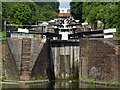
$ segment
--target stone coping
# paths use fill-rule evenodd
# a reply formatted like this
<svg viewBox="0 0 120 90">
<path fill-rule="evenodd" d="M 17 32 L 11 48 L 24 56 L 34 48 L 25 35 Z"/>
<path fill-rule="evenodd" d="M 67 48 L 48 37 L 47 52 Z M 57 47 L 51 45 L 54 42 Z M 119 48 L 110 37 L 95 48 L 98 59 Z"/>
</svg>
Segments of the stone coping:
<svg viewBox="0 0 120 90">
<path fill-rule="evenodd" d="M 117 83 L 113 83 L 101 81 L 94 81 L 84 80 L 80 80 L 81 83 L 92 84 L 100 85 L 113 86 L 120 86 L 119 82 Z"/>
<path fill-rule="evenodd" d="M 9 80 L 5 80 L 0 82 L 2 84 L 31 84 L 38 83 L 49 82 L 49 80 L 33 80 L 25 81 L 21 81 Z"/>
<path fill-rule="evenodd" d="M 45 82 L 49 82 L 49 80 L 30 80 L 30 81 L 14 81 L 14 80 L 5 80 L 0 82 L 0 84 L 11 84 L 11 85 L 15 85 L 15 84 L 36 84 L 36 83 L 45 83 Z M 96 84 L 96 85 L 106 85 L 106 86 L 120 86 L 120 84 L 119 83 L 109 83 L 109 82 L 102 82 L 102 81 L 92 81 L 92 82 L 87 80 L 80 80 L 79 82 L 84 83 L 84 84 Z M 56 80 L 56 81 L 69 81 L 70 83 L 72 82 L 74 82 L 74 80 Z M 77 81 L 75 80 L 75 81 Z M 70 82 L 70 81 L 72 81 Z"/>
</svg>

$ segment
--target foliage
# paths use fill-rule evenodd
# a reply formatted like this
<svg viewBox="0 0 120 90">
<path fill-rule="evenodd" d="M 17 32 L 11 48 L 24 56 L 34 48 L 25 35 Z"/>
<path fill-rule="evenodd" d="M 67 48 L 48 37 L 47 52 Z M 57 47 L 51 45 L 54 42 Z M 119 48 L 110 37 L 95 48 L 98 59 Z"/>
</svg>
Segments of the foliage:
<svg viewBox="0 0 120 90">
<path fill-rule="evenodd" d="M 57 12 L 55 12 L 53 8 L 49 5 L 47 4 L 46 6 L 45 4 L 43 8 L 40 7 L 42 6 L 37 6 L 36 14 L 37 16 L 37 20 L 39 21 L 43 21 L 47 20 L 47 21 L 55 18 L 56 16 L 57 18 Z"/>
<path fill-rule="evenodd" d="M 82 15 L 82 6 L 83 2 L 74 2 L 74 0 L 70 3 L 71 8 L 70 6 L 71 10 L 71 13 L 74 18 L 80 20 L 82 22 L 83 22 Z"/>
<path fill-rule="evenodd" d="M 119 18 L 118 13 L 119 9 L 117 8 L 120 8 L 118 4 L 118 2 L 82 2 L 84 3 L 78 2 L 74 2 L 74 0 L 72 0 L 71 5 L 70 3 L 71 7 L 72 12 L 71 13 L 75 19 L 78 19 L 86 21 L 92 25 L 92 23 L 94 27 L 91 29 L 95 29 L 95 27 L 97 24 L 98 19 L 100 22 L 101 20 L 104 25 L 103 29 L 104 28 L 118 28 L 117 31 L 119 37 L 120 31 L 119 26 L 120 28 L 119 22 Z M 120 2 L 119 3 L 120 5 Z"/>
<path fill-rule="evenodd" d="M 118 3 L 110 2 L 103 2 L 105 3 L 101 2 L 103 3 L 97 2 L 86 2 L 84 3 L 83 4 L 83 19 L 87 20 L 88 22 L 93 23 L 97 20 L 99 20 L 103 22 L 105 26 L 105 28 L 116 28 L 118 23 L 118 12 L 115 11 L 118 11 Z"/>
<path fill-rule="evenodd" d="M 116 36 L 120 39 L 120 22 L 118 22 L 118 24 Z M 120 21 L 120 1 L 118 4 L 118 21 Z"/>
<path fill-rule="evenodd" d="M 3 82 L 5 80 L 15 81 L 18 81 L 18 78 L 14 77 L 10 77 L 8 78 L 4 78 Z"/>
<path fill-rule="evenodd" d="M 11 13 L 12 11 L 11 15 L 12 21 L 11 20 L 12 23 L 23 24 L 32 24 L 32 22 L 34 22 L 32 11 L 30 8 L 29 4 L 21 3 L 15 3 L 11 8 Z"/>
<path fill-rule="evenodd" d="M 35 80 L 42 80 L 45 79 L 41 76 L 37 76 L 36 75 Z"/>
<path fill-rule="evenodd" d="M 5 39 L 6 37 L 6 32 L 2 32 L 2 39 Z"/>
<path fill-rule="evenodd" d="M 42 20 L 48 20 L 53 19 L 57 16 L 57 12 L 59 3 L 57 2 L 50 2 L 52 3 L 48 2 L 2 2 L 2 13 L 3 21 L 5 20 L 10 22 L 8 23 L 17 24 L 34 24 L 37 22 L 35 21 Z"/>
<path fill-rule="evenodd" d="M 2 6 L 3 10 L 2 8 L 3 16 L 3 20 L 6 20 L 10 22 L 10 23 L 21 24 L 31 24 L 33 20 L 32 13 L 32 9 L 30 9 L 30 5 L 24 2 L 20 3 L 16 2 L 10 3 L 12 2 L 4 2 L 6 3 L 2 3 L 3 5 Z"/>
<path fill-rule="evenodd" d="M 57 2 L 49 2 L 49 3 L 56 12 L 59 12 L 58 7 L 59 9 L 59 2 L 55 1 Z"/>
</svg>

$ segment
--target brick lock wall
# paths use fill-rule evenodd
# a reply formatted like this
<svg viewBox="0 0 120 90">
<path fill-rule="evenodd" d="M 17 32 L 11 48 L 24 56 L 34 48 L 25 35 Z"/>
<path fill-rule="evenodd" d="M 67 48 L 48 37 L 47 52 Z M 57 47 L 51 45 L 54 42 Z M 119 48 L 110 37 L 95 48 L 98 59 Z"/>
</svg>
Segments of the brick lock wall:
<svg viewBox="0 0 120 90">
<path fill-rule="evenodd" d="M 41 39 L 34 39 L 26 38 L 22 39 L 14 38 L 9 38 L 11 39 L 7 39 L 6 46 L 6 51 L 5 68 L 5 77 L 8 78 L 17 78 L 23 80 L 38 79 L 36 78 L 43 77 L 40 79 L 46 79 L 47 77 L 46 69 L 47 69 L 49 61 L 48 58 L 46 46 L 46 42 L 43 40 L 42 42 Z M 23 39 L 23 43 L 22 41 Z"/>
<path fill-rule="evenodd" d="M 6 49 L 6 53 L 5 57 L 6 55 L 5 66 L 4 65 L 5 69 L 4 67 L 5 73 L 5 77 L 8 78 L 18 78 L 19 79 L 20 70 L 19 69 L 19 64 L 17 64 L 21 61 L 19 59 L 18 61 L 19 58 L 16 60 L 16 57 L 19 55 L 17 55 L 19 52 L 14 53 L 14 51 L 17 46 L 18 45 L 14 44 L 14 43 L 18 43 L 16 41 L 16 39 L 11 39 L 13 40 L 7 39 L 5 43 Z M 17 40 L 19 41 L 18 38 Z M 15 42 L 13 43 L 11 42 Z"/>
<path fill-rule="evenodd" d="M 42 47 L 41 52 L 38 57 L 35 63 L 31 72 L 32 78 L 39 78 L 44 79 L 48 79 L 47 75 L 46 70 L 48 66 L 48 62 L 50 62 L 48 60 L 47 53 L 46 49 L 47 51 L 46 46 L 46 44 Z"/>
<path fill-rule="evenodd" d="M 80 59 L 81 58 L 80 62 L 82 62 L 82 65 L 80 66 L 80 70 L 83 70 L 79 72 L 80 76 L 80 79 L 84 79 L 84 80 L 86 79 L 93 78 L 97 80 L 98 81 L 103 81 L 118 80 L 118 73 L 119 75 L 118 71 L 119 69 L 118 64 L 119 66 L 118 59 L 118 55 L 116 55 L 116 49 L 115 49 L 117 45 L 117 41 L 107 40 L 107 41 L 103 39 L 104 40 L 97 39 L 99 40 L 91 39 L 84 39 L 79 42 L 81 42 L 80 47 L 81 45 L 81 55 Z"/>
<path fill-rule="evenodd" d="M 79 74 L 79 79 L 85 80 L 90 78 L 94 78 L 97 81 L 102 81 L 119 80 L 120 78 L 120 73 L 119 75 L 120 69 L 120 64 L 119 66 L 120 60 L 119 61 L 120 55 L 120 41 L 115 40 L 99 39 L 80 39 L 80 45 L 78 46 L 72 46 L 58 47 L 52 48 L 52 53 L 50 50 L 49 52 L 54 56 L 49 57 L 47 49 L 47 45 L 45 41 L 41 41 L 41 39 L 31 39 L 31 44 L 29 68 L 30 74 L 32 79 L 34 79 L 37 77 L 43 79 L 48 79 L 48 75 L 46 71 L 47 69 L 50 65 L 49 59 L 53 57 L 54 67 L 55 75 L 58 79 L 62 74 L 62 72 L 66 72 L 64 76 L 67 77 L 71 77 L 77 70 L 73 68 L 77 68 L 78 66 Z M 10 38 L 12 39 L 7 39 L 6 48 L 5 72 L 5 76 L 8 78 L 10 77 L 14 77 L 19 78 L 19 77 L 21 74 L 22 54 L 22 40 L 17 38 Z"/>
</svg>

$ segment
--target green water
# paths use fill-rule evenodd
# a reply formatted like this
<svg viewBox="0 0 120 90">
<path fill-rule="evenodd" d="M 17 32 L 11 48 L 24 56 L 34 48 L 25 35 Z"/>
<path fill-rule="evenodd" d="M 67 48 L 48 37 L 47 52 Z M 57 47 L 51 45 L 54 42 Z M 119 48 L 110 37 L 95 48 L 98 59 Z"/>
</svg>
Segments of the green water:
<svg viewBox="0 0 120 90">
<path fill-rule="evenodd" d="M 13 84 L 15 85 L 11 84 L 2 84 L 2 90 L 11 90 L 15 89 L 13 90 L 22 89 L 32 90 L 35 89 L 33 90 L 40 88 L 46 88 L 44 89 L 55 88 L 53 89 L 57 88 L 61 88 L 62 90 L 62 88 L 66 89 L 64 88 L 72 89 L 76 89 L 74 88 L 78 89 L 86 88 L 90 89 L 91 87 L 92 89 L 101 88 L 101 89 L 106 88 L 119 89 L 120 90 L 120 87 L 118 86 L 108 86 L 102 85 L 88 84 L 84 84 L 77 81 L 56 81 L 54 82 L 46 82 L 42 83 L 30 84 Z"/>
</svg>

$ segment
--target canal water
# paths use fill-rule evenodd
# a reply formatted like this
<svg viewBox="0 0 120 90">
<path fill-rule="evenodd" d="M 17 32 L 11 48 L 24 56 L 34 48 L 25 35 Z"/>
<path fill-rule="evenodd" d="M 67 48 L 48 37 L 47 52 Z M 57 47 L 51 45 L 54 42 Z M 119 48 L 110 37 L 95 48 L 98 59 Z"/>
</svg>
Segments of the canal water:
<svg viewBox="0 0 120 90">
<path fill-rule="evenodd" d="M 49 88 L 56 89 L 71 89 L 69 90 L 74 89 L 80 89 L 80 90 L 84 89 L 88 89 L 89 90 L 90 89 L 91 90 L 95 89 L 94 90 L 100 89 L 101 90 L 105 89 L 120 90 L 120 87 L 118 86 L 111 86 L 101 85 L 89 84 L 85 84 L 84 82 L 84 84 L 77 81 L 56 81 L 54 82 L 46 82 L 42 83 L 28 84 L 2 84 L 2 90 L 19 90 L 17 89 L 24 90 L 31 90 L 35 89 L 33 90 L 40 89 L 51 89 Z"/>
</svg>

